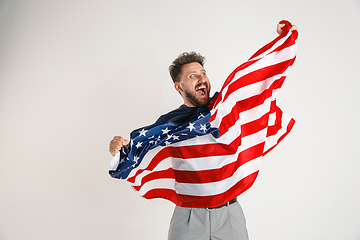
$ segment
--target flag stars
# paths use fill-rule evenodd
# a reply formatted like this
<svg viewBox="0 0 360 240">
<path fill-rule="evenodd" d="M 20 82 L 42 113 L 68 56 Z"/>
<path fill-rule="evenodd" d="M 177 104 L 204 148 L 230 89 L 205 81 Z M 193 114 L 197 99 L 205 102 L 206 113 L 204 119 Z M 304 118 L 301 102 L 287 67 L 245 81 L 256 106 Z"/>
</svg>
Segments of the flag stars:
<svg viewBox="0 0 360 240">
<path fill-rule="evenodd" d="M 205 125 L 200 124 L 201 128 L 200 127 L 200 131 L 203 130 L 204 132 L 205 133 L 207 129 L 206 128 L 206 124 L 203 124 Z"/>
<path fill-rule="evenodd" d="M 157 144 L 161 139 L 161 137 L 159 136 L 155 139 L 154 143 Z"/>
<path fill-rule="evenodd" d="M 179 137 L 180 136 L 173 135 L 172 137 L 174 141 L 176 140 L 180 140 Z"/>
<path fill-rule="evenodd" d="M 165 141 L 166 146 L 169 146 L 171 143 L 172 142 Z"/>
<path fill-rule="evenodd" d="M 198 117 L 198 119 L 203 118 L 204 118 L 204 117 L 203 113 L 200 113 Z"/>
<path fill-rule="evenodd" d="M 125 161 L 124 157 L 122 160 L 121 158 L 119 164 L 121 164 L 125 162 Z M 126 158 L 126 160 L 129 160 L 129 158 Z"/>
<path fill-rule="evenodd" d="M 136 145 L 136 148 L 142 147 L 142 142 L 138 142 Z"/>
<path fill-rule="evenodd" d="M 160 130 L 164 133 L 161 134 L 168 134 L 166 133 L 170 132 L 170 129 L 169 131 L 167 127 L 166 129 L 162 129 Z"/>
<path fill-rule="evenodd" d="M 140 158 L 136 156 L 135 155 L 133 160 L 135 164 L 137 164 L 139 159 L 140 159 Z"/>
<path fill-rule="evenodd" d="M 189 125 L 190 126 L 186 127 L 190 129 L 190 133 L 194 128 L 195 130 L 194 124 L 189 122 Z"/>
<path fill-rule="evenodd" d="M 148 130 L 143 129 L 139 132 L 139 136 L 140 136 L 144 135 L 142 136 L 146 137 L 146 133 Z"/>
<path fill-rule="evenodd" d="M 155 142 L 155 140 L 150 140 L 149 142 L 150 144 L 154 144 Z M 153 135 L 149 138 L 147 139 L 155 139 L 155 136 Z"/>
</svg>

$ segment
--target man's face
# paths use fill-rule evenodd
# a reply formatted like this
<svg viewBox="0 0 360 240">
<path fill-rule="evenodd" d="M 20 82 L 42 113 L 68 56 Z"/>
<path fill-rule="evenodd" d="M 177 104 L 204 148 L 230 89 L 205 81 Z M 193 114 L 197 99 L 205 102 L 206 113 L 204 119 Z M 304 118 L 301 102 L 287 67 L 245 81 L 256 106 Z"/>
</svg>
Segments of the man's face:
<svg viewBox="0 0 360 240">
<path fill-rule="evenodd" d="M 175 89 L 180 92 L 184 100 L 184 105 L 191 107 L 202 107 L 207 105 L 209 101 L 210 97 L 210 83 L 205 70 L 198 62 L 192 62 L 194 63 L 185 64 L 182 68 L 182 72 L 180 77 L 180 81 L 175 83 Z"/>
</svg>

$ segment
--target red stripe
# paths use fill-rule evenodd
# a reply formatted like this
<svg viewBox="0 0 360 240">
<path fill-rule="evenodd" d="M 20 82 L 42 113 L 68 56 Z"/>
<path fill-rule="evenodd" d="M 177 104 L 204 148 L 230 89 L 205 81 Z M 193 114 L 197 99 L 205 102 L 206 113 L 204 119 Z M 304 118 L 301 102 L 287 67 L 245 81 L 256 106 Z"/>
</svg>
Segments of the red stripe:
<svg viewBox="0 0 360 240">
<path fill-rule="evenodd" d="M 240 113 L 251 109 L 258 106 L 262 105 L 267 98 L 271 97 L 273 93 L 273 89 L 277 86 L 281 86 L 285 78 L 286 77 L 277 80 L 266 90 L 260 94 L 248 98 L 240 101 L 236 103 L 230 113 L 225 116 L 221 119 L 221 122 L 218 127 L 220 133 L 219 136 L 221 136 L 227 132 L 229 128 L 233 126 L 240 117 Z M 256 123 L 263 123 L 257 128 L 260 132 L 268 124 L 264 116 L 269 115 L 266 112 L 262 117 L 255 121 L 251 126 Z M 243 124 L 245 128 L 249 125 Z M 251 132 L 255 133 L 254 131 Z M 265 120 L 265 122 L 262 121 Z"/>
<path fill-rule="evenodd" d="M 247 162 L 262 156 L 263 149 L 264 147 L 264 143 L 259 143 L 259 144 L 243 151 L 238 155 L 237 161 L 231 163 L 224 166 L 218 166 L 221 168 L 216 169 L 204 170 L 190 171 L 174 170 L 175 178 L 178 183 L 208 183 L 217 182 L 228 178 L 232 176 L 237 170 L 240 166 Z"/>
<path fill-rule="evenodd" d="M 279 46 L 270 53 L 277 52 L 278 52 L 284 49 L 296 44 L 297 34 L 297 30 L 296 32 L 294 31 L 292 35 L 287 38 L 284 43 Z"/>
<path fill-rule="evenodd" d="M 250 57 L 250 59 L 254 58 L 264 53 L 270 49 L 280 40 L 285 37 L 286 37 L 287 33 L 288 32 L 284 32 L 284 33 L 280 35 L 272 41 L 264 46 L 260 49 L 254 54 Z"/>
<path fill-rule="evenodd" d="M 228 98 L 230 94 L 243 87 L 256 83 L 261 82 L 276 75 L 281 74 L 290 66 L 294 63 L 294 59 L 290 59 L 273 65 L 264 67 L 255 71 L 249 73 L 241 77 L 230 84 L 227 91 L 225 96 L 224 97 L 224 101 Z M 258 89 L 261 90 L 265 90 L 263 89 Z"/>
<path fill-rule="evenodd" d="M 135 186 L 132 187 L 138 191 L 139 191 L 143 185 L 147 182 L 157 179 L 175 179 L 175 176 L 172 168 L 168 168 L 170 169 L 159 171 L 153 171 L 144 176 L 141 181 L 139 185 Z M 131 181 L 127 180 L 131 183 L 134 183 L 134 181 Z M 134 180 L 135 178 L 131 179 Z"/>
<path fill-rule="evenodd" d="M 216 143 L 212 144 L 197 145 L 185 146 L 178 147 L 170 146 L 164 148 L 155 155 L 150 161 L 149 165 L 144 169 L 139 169 L 134 176 L 127 179 L 130 182 L 134 182 L 137 175 L 138 175 L 145 171 L 153 171 L 156 166 L 163 160 L 169 157 L 186 159 L 191 158 L 205 157 L 214 156 L 235 154 L 237 148 L 241 143 L 241 139 L 239 135 L 230 145 Z M 146 155 L 142 161 L 147 161 Z"/>
<path fill-rule="evenodd" d="M 262 156 L 263 149 L 264 147 L 264 143 L 261 143 L 244 151 L 239 154 L 237 161 L 224 166 L 222 168 L 209 170 L 195 171 L 184 171 L 169 169 L 163 171 L 151 172 L 142 178 L 140 186 L 132 186 L 135 190 L 139 191 L 144 184 L 150 181 L 161 179 L 176 179 L 176 182 L 181 183 L 206 183 L 217 182 L 230 177 L 234 174 L 240 166 L 247 162 Z"/>
<path fill-rule="evenodd" d="M 267 137 L 270 136 L 275 135 L 282 127 L 282 113 L 283 113 L 280 108 L 276 106 L 276 117 L 274 125 L 268 127 L 267 136 Z"/>
<path fill-rule="evenodd" d="M 244 192 L 251 187 L 255 180 L 258 174 L 258 171 L 254 173 L 241 180 L 228 190 L 221 194 L 209 196 L 193 196 L 177 194 L 174 190 L 166 189 L 153 189 L 147 192 L 143 197 L 147 199 L 158 198 L 164 198 L 170 201 L 179 206 L 184 207 L 194 207 L 199 208 L 214 207 L 219 206 L 229 201 Z"/>
<path fill-rule="evenodd" d="M 218 94 L 219 96 L 215 105 L 213 106 L 215 106 L 219 103 L 222 98 L 224 98 L 224 101 L 235 91 L 243 87 L 254 83 L 263 81 L 268 78 L 272 77 L 278 74 L 282 73 L 290 66 L 294 63 L 295 58 L 267 67 L 265 67 L 256 71 L 250 73 L 246 75 L 241 77 L 233 82 L 229 87 L 224 97 L 222 94 Z M 209 122 L 212 122 L 215 118 L 217 114 L 217 111 L 210 117 Z M 271 85 L 268 89 L 278 87 L 275 85 Z M 281 76 L 281 81 L 284 81 L 285 77 L 286 76 L 282 77 Z M 253 100 L 253 97 L 248 98 Z M 243 100 L 241 101 L 247 101 L 245 100 L 247 99 Z M 283 84 L 281 83 L 280 87 Z M 260 79 L 262 80 L 257 80 Z"/>
<path fill-rule="evenodd" d="M 154 171 L 150 172 L 145 176 L 141 179 L 140 186 L 133 186 L 138 191 L 147 182 L 162 178 L 165 179 L 171 178 L 173 179 L 175 178 L 177 182 L 182 183 L 202 183 L 217 182 L 232 176 L 237 169 L 243 164 L 247 162 L 257 158 L 261 156 L 264 148 L 264 143 L 260 143 L 252 147 L 241 152 L 238 157 L 236 162 L 231 163 L 224 166 L 218 169 L 205 170 L 199 171 L 187 171 L 170 169 L 159 171 Z M 128 182 L 134 183 L 135 178 L 133 178 Z"/>
<path fill-rule="evenodd" d="M 262 54 L 272 48 L 276 43 L 277 42 L 286 36 L 288 32 L 284 32 L 276 38 L 274 40 L 263 47 L 250 57 L 250 59 L 254 58 Z M 278 51 L 295 44 L 295 40 L 296 40 L 298 36 L 298 32 L 297 31 L 293 31 L 292 33 L 286 41 L 277 48 L 274 50 L 268 53 L 268 54 L 272 52 Z"/>
<path fill-rule="evenodd" d="M 260 59 L 254 60 L 250 60 L 262 54 L 267 51 L 278 41 L 282 38 L 286 36 L 287 33 L 283 33 L 283 34 L 279 36 L 271 42 L 256 52 L 249 60 L 238 67 L 230 74 L 223 85 L 223 86 L 220 92 L 222 92 L 225 87 L 232 81 L 236 73 L 248 67 L 259 60 Z M 278 51 L 280 51 L 286 48 L 295 44 L 296 44 L 295 40 L 296 40 L 298 35 L 297 31 L 293 31 L 293 33 L 285 42 L 275 49 L 267 54 Z M 222 100 L 221 96 L 215 105 Z"/>
<path fill-rule="evenodd" d="M 281 136 L 277 141 L 277 144 L 276 144 L 272 147 L 268 149 L 268 150 L 264 152 L 263 156 L 264 156 L 279 144 L 287 135 L 291 130 L 294 124 L 295 124 L 295 120 L 293 119 L 292 118 L 287 126 L 287 130 L 286 133 Z"/>
<path fill-rule="evenodd" d="M 220 92 L 223 92 L 224 88 L 226 88 L 228 84 L 232 83 L 231 82 L 234 78 L 237 72 L 241 71 L 241 70 L 245 69 L 253 64 L 259 60 L 254 60 L 256 61 L 249 61 L 244 63 L 239 66 L 228 76 L 221 89 Z M 217 103 L 223 98 L 220 98 L 216 101 L 215 105 L 216 107 Z"/>
</svg>

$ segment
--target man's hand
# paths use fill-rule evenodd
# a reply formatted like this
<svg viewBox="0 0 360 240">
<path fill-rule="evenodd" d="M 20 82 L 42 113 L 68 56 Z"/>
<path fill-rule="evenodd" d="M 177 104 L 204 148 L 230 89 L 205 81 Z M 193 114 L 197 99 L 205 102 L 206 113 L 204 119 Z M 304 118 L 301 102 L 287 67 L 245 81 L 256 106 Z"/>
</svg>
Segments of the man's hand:
<svg viewBox="0 0 360 240">
<path fill-rule="evenodd" d="M 283 20 L 279 22 L 277 26 L 277 32 L 280 36 L 284 31 L 283 29 L 286 25 L 287 24 L 291 25 L 291 27 L 290 31 L 296 30 L 297 29 L 296 25 L 292 24 L 292 23 L 285 20 Z"/>
<path fill-rule="evenodd" d="M 110 142 L 109 147 L 109 151 L 114 157 L 116 153 L 119 152 L 122 147 L 128 145 L 129 143 L 129 141 L 124 139 L 123 137 L 119 136 L 114 136 L 114 137 Z"/>
</svg>

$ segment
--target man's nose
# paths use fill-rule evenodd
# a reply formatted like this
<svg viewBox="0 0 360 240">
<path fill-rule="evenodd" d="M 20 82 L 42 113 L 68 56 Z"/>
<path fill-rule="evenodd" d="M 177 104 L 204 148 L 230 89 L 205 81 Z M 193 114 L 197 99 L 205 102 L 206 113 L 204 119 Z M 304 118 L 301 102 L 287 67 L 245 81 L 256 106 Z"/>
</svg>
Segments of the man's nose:
<svg viewBox="0 0 360 240">
<path fill-rule="evenodd" d="M 206 81 L 206 79 L 205 75 L 199 75 L 198 80 L 199 83 L 202 83 Z"/>
</svg>

